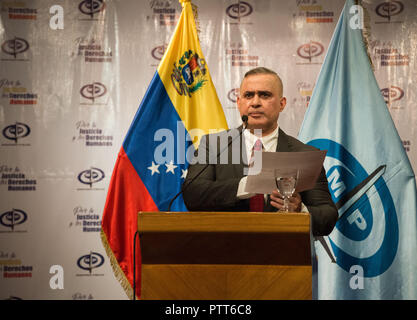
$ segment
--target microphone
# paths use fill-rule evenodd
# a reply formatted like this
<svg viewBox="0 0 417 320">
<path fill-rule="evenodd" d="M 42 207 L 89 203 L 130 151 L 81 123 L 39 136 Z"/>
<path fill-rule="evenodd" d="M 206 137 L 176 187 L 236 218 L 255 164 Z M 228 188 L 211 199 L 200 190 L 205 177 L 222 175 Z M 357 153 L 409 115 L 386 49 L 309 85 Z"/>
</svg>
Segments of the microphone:
<svg viewBox="0 0 417 320">
<path fill-rule="evenodd" d="M 207 169 L 210 164 L 211 163 L 207 163 L 198 173 L 198 174 L 193 177 L 187 185 L 183 187 L 181 191 L 176 194 L 171 200 L 168 207 L 167 211 L 171 211 L 171 207 L 175 199 L 185 191 L 202 173 Z M 243 131 L 247 128 L 248 122 L 248 116 L 244 114 L 241 118 L 241 119 L 244 125 L 239 135 L 232 139 L 224 149 L 218 152 L 216 159 L 217 160 L 222 153 L 229 148 L 229 147 L 234 140 L 242 135 Z"/>
<path fill-rule="evenodd" d="M 243 115 L 241 118 L 242 121 L 245 125 L 243 129 L 242 130 L 243 133 L 243 130 L 245 130 L 248 124 L 248 117 L 247 115 Z"/>
</svg>

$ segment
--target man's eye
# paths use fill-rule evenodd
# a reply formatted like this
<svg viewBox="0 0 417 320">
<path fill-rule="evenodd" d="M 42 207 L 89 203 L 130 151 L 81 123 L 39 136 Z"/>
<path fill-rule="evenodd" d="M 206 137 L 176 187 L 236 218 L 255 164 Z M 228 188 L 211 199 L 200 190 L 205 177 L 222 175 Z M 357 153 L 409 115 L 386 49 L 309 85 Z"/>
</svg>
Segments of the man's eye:
<svg viewBox="0 0 417 320">
<path fill-rule="evenodd" d="M 244 93 L 244 98 L 248 99 L 253 97 L 254 95 L 254 93 L 249 92 L 245 92 L 247 93 Z"/>
<path fill-rule="evenodd" d="M 260 92 L 259 95 L 261 98 L 267 98 L 271 97 L 271 93 L 267 92 Z"/>
</svg>

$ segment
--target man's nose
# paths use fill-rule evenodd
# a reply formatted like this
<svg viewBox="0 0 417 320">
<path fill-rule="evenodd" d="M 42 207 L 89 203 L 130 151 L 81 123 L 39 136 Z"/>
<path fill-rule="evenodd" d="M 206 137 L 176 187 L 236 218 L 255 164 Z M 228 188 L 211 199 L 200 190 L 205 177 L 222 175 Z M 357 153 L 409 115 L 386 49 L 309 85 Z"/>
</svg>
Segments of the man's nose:
<svg viewBox="0 0 417 320">
<path fill-rule="evenodd" d="M 256 94 L 253 97 L 252 101 L 251 99 L 251 107 L 252 107 L 256 108 L 261 106 L 261 102 L 259 97 L 260 96 Z"/>
</svg>

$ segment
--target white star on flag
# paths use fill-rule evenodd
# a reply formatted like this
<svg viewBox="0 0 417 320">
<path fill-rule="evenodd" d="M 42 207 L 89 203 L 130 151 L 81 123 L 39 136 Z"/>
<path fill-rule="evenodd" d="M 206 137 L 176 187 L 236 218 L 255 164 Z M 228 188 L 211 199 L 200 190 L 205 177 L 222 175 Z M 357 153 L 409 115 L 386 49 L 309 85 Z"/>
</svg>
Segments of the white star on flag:
<svg viewBox="0 0 417 320">
<path fill-rule="evenodd" d="M 167 168 L 166 173 L 171 172 L 172 174 L 176 174 L 174 172 L 175 167 L 176 168 L 178 167 L 172 163 L 174 162 L 171 160 L 172 161 L 168 164 L 165 164 L 165 165 Z"/>
<path fill-rule="evenodd" d="M 159 174 L 160 173 L 158 169 L 159 167 L 159 165 L 155 164 L 152 160 L 152 166 L 148 167 L 147 168 L 152 171 L 151 175 L 154 176 L 152 175 L 156 172 Z"/>
<path fill-rule="evenodd" d="M 188 171 L 188 169 L 184 169 L 186 170 L 182 169 L 181 168 L 182 172 L 181 178 L 184 179 L 186 178 Z"/>
</svg>

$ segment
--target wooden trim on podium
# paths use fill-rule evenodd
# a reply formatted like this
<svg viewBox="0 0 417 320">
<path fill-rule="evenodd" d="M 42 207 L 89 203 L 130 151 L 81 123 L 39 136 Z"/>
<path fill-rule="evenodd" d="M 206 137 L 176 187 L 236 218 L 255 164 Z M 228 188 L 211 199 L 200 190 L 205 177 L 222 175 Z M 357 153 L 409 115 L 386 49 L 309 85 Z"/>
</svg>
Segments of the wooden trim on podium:
<svg viewBox="0 0 417 320">
<path fill-rule="evenodd" d="M 207 232 L 211 233 L 220 232 L 252 232 L 296 232 L 309 233 L 310 217 L 308 213 L 253 212 L 139 212 L 138 219 L 138 224 L 141 232 Z"/>
<path fill-rule="evenodd" d="M 252 299 L 312 299 L 312 276 L 310 242 L 310 215 L 305 213 L 202 212 L 139 212 L 138 217 L 138 227 L 141 238 L 142 270 L 142 299 L 211 299 L 215 300 Z"/>
</svg>

